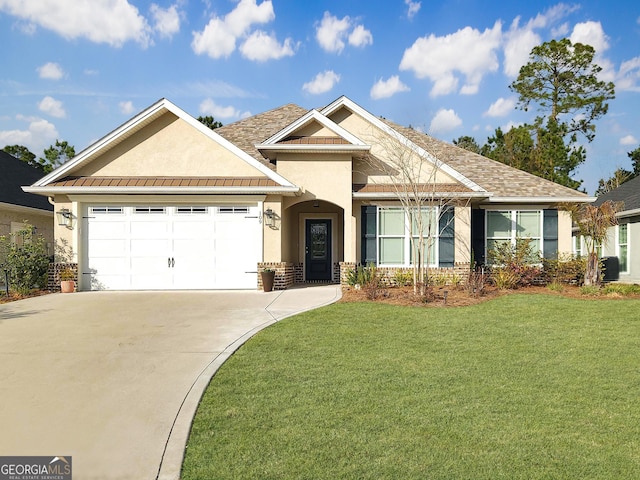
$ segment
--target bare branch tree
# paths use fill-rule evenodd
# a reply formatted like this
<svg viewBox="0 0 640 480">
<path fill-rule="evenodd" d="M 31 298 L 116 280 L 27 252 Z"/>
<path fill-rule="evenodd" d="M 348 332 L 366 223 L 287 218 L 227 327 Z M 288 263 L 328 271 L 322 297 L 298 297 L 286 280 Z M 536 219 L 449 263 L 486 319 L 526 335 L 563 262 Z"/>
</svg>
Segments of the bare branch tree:
<svg viewBox="0 0 640 480">
<path fill-rule="evenodd" d="M 440 171 L 445 162 L 418 150 L 406 137 L 398 134 L 391 135 L 380 132 L 372 135 L 372 152 L 362 158 L 364 164 L 368 167 L 366 172 L 362 172 L 367 176 L 369 182 L 387 186 L 392 190 L 406 216 L 405 231 L 410 240 L 414 295 L 426 296 L 429 280 L 428 268 L 430 259 L 434 256 L 436 242 L 445 229 L 455 220 L 453 214 L 444 227 L 440 222 L 446 209 L 465 205 L 465 200 L 454 192 L 444 192 L 439 188 L 446 184 L 438 180 L 445 175 Z"/>
</svg>

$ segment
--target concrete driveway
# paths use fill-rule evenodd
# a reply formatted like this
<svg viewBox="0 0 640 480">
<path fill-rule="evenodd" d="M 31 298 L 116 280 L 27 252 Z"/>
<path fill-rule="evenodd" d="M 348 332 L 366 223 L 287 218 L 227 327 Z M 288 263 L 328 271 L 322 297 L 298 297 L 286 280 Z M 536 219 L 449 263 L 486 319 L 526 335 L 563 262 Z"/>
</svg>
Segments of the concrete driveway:
<svg viewBox="0 0 640 480">
<path fill-rule="evenodd" d="M 0 306 L 0 455 L 51 456 L 73 456 L 73 479 L 177 479 L 191 422 L 201 396 L 215 370 L 252 334 L 282 318 L 336 301 L 340 296 L 340 288 L 334 285 L 303 288 L 271 293 L 239 291 L 213 292 L 101 292 L 47 295 Z"/>
</svg>

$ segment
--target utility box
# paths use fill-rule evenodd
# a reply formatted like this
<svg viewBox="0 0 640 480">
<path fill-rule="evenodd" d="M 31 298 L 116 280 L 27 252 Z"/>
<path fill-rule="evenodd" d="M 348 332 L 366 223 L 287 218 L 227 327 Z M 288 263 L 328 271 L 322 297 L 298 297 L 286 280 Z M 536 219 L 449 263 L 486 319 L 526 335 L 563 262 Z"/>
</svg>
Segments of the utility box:
<svg viewBox="0 0 640 480">
<path fill-rule="evenodd" d="M 619 280 L 619 261 L 618 257 L 612 256 L 607 257 L 603 257 L 601 260 L 604 271 L 604 275 L 603 282 L 611 282 Z"/>
</svg>

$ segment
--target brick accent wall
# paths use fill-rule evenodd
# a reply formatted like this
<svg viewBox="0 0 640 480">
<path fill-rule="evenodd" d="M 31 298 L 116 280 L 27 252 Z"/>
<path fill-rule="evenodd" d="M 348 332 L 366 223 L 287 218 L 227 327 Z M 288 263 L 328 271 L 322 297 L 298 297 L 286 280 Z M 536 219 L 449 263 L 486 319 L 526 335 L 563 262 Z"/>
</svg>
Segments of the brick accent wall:
<svg viewBox="0 0 640 480">
<path fill-rule="evenodd" d="M 427 271 L 431 282 L 443 282 L 447 284 L 457 281 L 464 283 L 468 277 L 470 269 L 470 264 L 466 263 L 460 263 L 451 268 L 429 268 Z M 383 284 L 389 286 L 396 286 L 395 276 L 397 272 L 407 272 L 411 275 L 413 270 L 409 267 L 377 267 L 377 271 Z M 340 262 L 340 285 L 348 285 L 347 280 L 349 272 L 356 268 L 358 264 L 351 262 Z"/>
<path fill-rule="evenodd" d="M 47 277 L 47 289 L 50 291 L 60 291 L 60 273 L 64 270 L 68 268 L 74 271 L 74 279 L 77 286 L 78 282 L 78 263 L 50 263 L 49 265 Z"/>
<path fill-rule="evenodd" d="M 274 284 L 273 290 L 283 290 L 291 286 L 295 283 L 295 279 L 294 264 L 287 262 L 265 262 L 261 263 L 258 263 L 257 285 L 259 290 L 263 290 L 262 280 L 260 272 L 267 268 L 271 269 L 275 271 Z"/>
</svg>

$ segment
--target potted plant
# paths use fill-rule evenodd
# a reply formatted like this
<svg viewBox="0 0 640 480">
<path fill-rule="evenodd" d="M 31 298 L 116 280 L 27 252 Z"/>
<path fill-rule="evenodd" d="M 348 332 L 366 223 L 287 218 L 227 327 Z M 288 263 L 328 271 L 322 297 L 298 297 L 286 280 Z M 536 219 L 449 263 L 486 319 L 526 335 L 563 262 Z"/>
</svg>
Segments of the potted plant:
<svg viewBox="0 0 640 480">
<path fill-rule="evenodd" d="M 60 272 L 60 276 L 61 290 L 62 293 L 71 293 L 75 291 L 75 272 L 70 268 L 66 268 Z"/>
<path fill-rule="evenodd" d="M 262 283 L 264 292 L 271 292 L 273 289 L 275 274 L 275 270 L 268 268 L 264 268 L 261 273 Z"/>
</svg>

